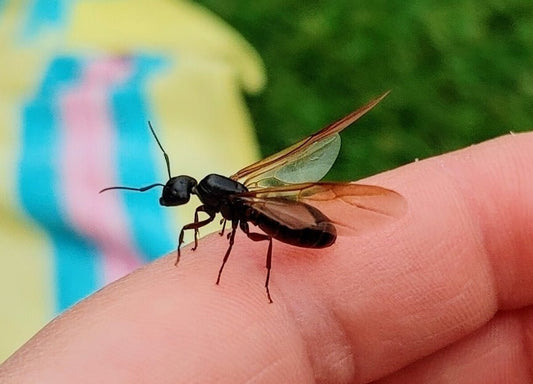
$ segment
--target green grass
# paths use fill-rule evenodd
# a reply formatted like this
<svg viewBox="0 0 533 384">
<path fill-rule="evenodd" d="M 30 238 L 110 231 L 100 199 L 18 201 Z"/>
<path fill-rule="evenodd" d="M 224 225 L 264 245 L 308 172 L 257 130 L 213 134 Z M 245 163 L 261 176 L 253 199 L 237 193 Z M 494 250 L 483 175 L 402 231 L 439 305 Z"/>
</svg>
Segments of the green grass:
<svg viewBox="0 0 533 384">
<path fill-rule="evenodd" d="M 343 0 L 324 2 L 281 1 L 201 0 L 202 4 L 220 16 L 241 33 L 260 53 L 267 67 L 268 85 L 262 94 L 247 98 L 263 154 L 267 155 L 290 144 L 354 109 L 386 90 L 392 89 L 391 95 L 353 127 L 343 132 L 343 145 L 341 156 L 328 178 L 343 180 L 355 179 L 413 161 L 466 146 L 513 131 L 518 132 L 533 129 L 533 2 L 529 0 L 384 1 L 362 2 Z"/>
</svg>

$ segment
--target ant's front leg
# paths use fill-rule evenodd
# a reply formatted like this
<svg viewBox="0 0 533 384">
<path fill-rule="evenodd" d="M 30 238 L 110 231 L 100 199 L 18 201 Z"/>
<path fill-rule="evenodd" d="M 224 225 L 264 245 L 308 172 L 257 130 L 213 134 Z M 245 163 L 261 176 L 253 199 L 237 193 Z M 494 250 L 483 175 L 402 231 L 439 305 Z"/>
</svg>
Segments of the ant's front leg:
<svg viewBox="0 0 533 384">
<path fill-rule="evenodd" d="M 194 223 L 198 223 L 199 221 L 199 217 L 198 212 L 207 212 L 204 205 L 203 207 L 203 205 L 196 208 L 194 216 Z M 196 227 L 195 229 L 194 227 L 194 246 L 192 249 L 193 251 L 197 249 L 198 244 L 199 228 L 200 227 Z M 212 218 L 209 222 L 213 220 Z"/>
<path fill-rule="evenodd" d="M 177 258 L 175 263 L 176 267 L 179 262 L 180 257 L 181 253 L 180 252 L 180 248 L 183 242 L 184 234 L 185 230 L 191 229 L 195 230 L 195 236 L 198 230 L 198 229 L 208 224 L 214 220 L 216 213 L 205 209 L 205 206 L 201 206 L 196 209 L 195 217 L 195 221 L 182 227 L 180 232 L 178 245 L 177 250 Z M 210 217 L 206 219 L 199 222 L 198 219 L 197 212 L 200 211 L 206 212 Z M 195 237 L 195 246 L 191 249 L 195 250 L 197 247 L 197 238 Z"/>
</svg>

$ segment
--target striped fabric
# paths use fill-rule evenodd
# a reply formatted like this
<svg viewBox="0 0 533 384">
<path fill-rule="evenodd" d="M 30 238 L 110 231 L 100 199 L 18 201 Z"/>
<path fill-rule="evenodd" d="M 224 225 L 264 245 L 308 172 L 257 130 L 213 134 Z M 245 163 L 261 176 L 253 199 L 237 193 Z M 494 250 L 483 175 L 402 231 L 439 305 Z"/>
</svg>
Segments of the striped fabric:
<svg viewBox="0 0 533 384">
<path fill-rule="evenodd" d="M 200 178 L 208 172 L 232 173 L 257 157 L 256 147 L 239 90 L 240 84 L 248 91 L 259 91 L 264 80 L 261 64 L 253 50 L 236 34 L 219 20 L 190 3 L 168 0 L 0 0 L 0 41 L 8 43 L 0 47 L 3 66 L 0 75 L 0 155 L 1 197 L 0 240 L 4 250 L 0 260 L 0 360 L 6 357 L 47 321 L 82 298 L 147 262 L 175 249 L 178 227 L 191 220 L 194 207 L 171 209 L 158 206 L 159 189 L 138 193 L 115 191 L 97 194 L 101 188 L 117 185 L 138 186 L 167 181 L 164 160 L 147 126 L 148 119 L 152 122 L 170 156 L 174 172 Z"/>
</svg>

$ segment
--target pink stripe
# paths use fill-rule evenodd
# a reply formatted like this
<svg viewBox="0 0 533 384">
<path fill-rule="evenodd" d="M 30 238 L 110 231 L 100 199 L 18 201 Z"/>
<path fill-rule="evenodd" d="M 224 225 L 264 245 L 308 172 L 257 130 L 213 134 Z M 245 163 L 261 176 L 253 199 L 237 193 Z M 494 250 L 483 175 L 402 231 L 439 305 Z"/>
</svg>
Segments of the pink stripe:
<svg viewBox="0 0 533 384">
<path fill-rule="evenodd" d="M 113 154 L 116 138 L 114 133 L 111 114 L 108 103 L 112 87 L 126 80 L 132 70 L 130 61 L 115 59 L 104 59 L 88 63 L 80 81 L 76 86 L 65 91 L 60 98 L 60 112 L 64 126 L 61 159 L 66 213 L 75 228 L 93 240 L 103 255 L 104 281 L 108 283 L 126 274 L 141 264 L 141 257 L 133 246 L 127 224 L 127 220 L 117 193 L 98 194 L 99 189 L 117 184 L 116 167 Z"/>
</svg>

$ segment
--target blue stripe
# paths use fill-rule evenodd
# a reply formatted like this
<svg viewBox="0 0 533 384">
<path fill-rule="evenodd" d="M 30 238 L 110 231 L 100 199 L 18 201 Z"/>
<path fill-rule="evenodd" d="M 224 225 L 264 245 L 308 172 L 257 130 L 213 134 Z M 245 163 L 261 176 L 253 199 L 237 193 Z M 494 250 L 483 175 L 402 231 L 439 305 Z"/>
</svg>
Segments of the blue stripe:
<svg viewBox="0 0 533 384">
<path fill-rule="evenodd" d="M 61 150 L 60 122 L 58 118 L 56 99 L 62 88 L 76 81 L 79 77 L 81 68 L 79 62 L 71 58 L 57 58 L 50 64 L 40 88 L 32 100 L 24 107 L 22 121 L 21 153 L 19 167 L 18 191 L 22 205 L 28 215 L 44 229 L 49 237 L 53 247 L 57 297 L 56 302 L 56 310 L 61 311 L 92 292 L 97 288 L 97 275 L 99 258 L 96 248 L 79 234 L 75 232 L 66 220 L 64 211 L 60 175 L 60 166 L 58 154 Z"/>
<path fill-rule="evenodd" d="M 138 56 L 133 59 L 133 73 L 128 81 L 115 88 L 112 98 L 113 115 L 118 135 L 117 142 L 116 163 L 118 167 L 119 178 L 118 185 L 131 186 L 142 186 L 156 182 L 166 182 L 166 173 L 161 173 L 164 160 L 148 128 L 147 122 L 150 118 L 149 107 L 145 98 L 145 87 L 149 77 L 166 65 L 164 59 L 147 56 Z M 176 229 L 172 227 L 169 209 L 159 205 L 158 200 L 162 190 L 157 188 L 144 193 L 126 192 L 121 194 L 126 206 L 128 222 L 137 247 L 147 260 L 152 260 L 174 249 L 176 244 Z"/>
<path fill-rule="evenodd" d="M 71 3 L 78 0 L 33 0 L 33 4 L 30 5 L 28 16 L 24 29 L 23 36 L 29 39 L 37 37 L 46 27 L 61 27 L 65 25 L 67 14 L 71 7 Z"/>
</svg>

